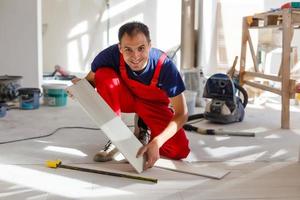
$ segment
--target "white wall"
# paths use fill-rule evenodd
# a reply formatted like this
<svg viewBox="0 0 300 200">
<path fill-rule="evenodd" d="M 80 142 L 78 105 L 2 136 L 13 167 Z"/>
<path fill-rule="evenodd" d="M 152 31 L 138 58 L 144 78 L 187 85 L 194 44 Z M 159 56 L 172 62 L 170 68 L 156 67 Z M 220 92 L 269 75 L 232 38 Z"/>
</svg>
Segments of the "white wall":
<svg viewBox="0 0 300 200">
<path fill-rule="evenodd" d="M 95 50 L 98 44 L 103 42 L 99 39 L 103 36 L 103 29 L 101 26 L 101 16 L 105 7 L 105 1 L 81 0 L 71 0 L 73 1 L 65 0 L 64 1 L 58 0 L 43 0 L 42 4 L 43 22 L 43 57 L 44 62 L 43 66 L 45 72 L 54 72 L 54 65 L 58 64 L 71 70 L 74 72 L 79 72 L 85 69 L 85 68 L 95 54 Z"/>
<path fill-rule="evenodd" d="M 272 8 L 272 9 L 277 8 L 281 8 L 279 7 L 285 3 L 290 2 L 292 1 L 286 0 L 264 0 L 264 6 L 266 10 L 268 10 Z"/>
<path fill-rule="evenodd" d="M 141 21 L 148 25 L 151 32 L 152 46 L 167 50 L 175 47 L 180 44 L 180 27 L 181 5 L 181 0 L 166 0 L 162 1 L 154 0 L 110 0 L 109 19 L 110 28 L 109 33 L 109 42 L 107 42 L 107 31 L 108 13 L 106 7 L 106 1 L 102 0 L 42 0 L 44 32 L 43 37 L 44 72 L 50 72 L 54 71 L 54 66 L 57 64 L 61 65 L 74 74 L 82 72 L 86 72 L 90 70 L 90 64 L 95 56 L 103 49 L 107 46 L 118 42 L 117 34 L 119 28 L 123 23 L 134 20 Z"/>
<path fill-rule="evenodd" d="M 210 75 L 217 72 L 222 67 L 230 68 L 236 55 L 240 57 L 242 26 L 242 18 L 245 16 L 264 11 L 264 1 L 260 0 L 222 0 L 214 1 L 200 0 L 204 3 L 199 3 L 199 9 L 204 10 L 200 13 L 199 26 L 202 27 L 202 31 L 200 31 L 198 36 L 200 41 L 199 43 L 198 56 L 198 66 L 203 67 L 205 75 Z M 257 38 L 257 33 L 253 32 L 251 36 L 255 46 Z M 247 50 L 248 55 L 246 60 L 249 64 L 251 61 L 249 52 L 251 51 Z M 219 58 L 221 52 L 226 58 L 221 61 Z"/>
<path fill-rule="evenodd" d="M 41 8 L 40 0 L 1 0 L 0 3 L 0 75 L 6 74 L 9 75 L 18 75 L 23 76 L 22 82 L 22 86 L 27 87 L 40 87 L 42 76 L 42 62 L 41 29 L 41 25 L 40 27 L 41 18 L 40 14 Z"/>
</svg>

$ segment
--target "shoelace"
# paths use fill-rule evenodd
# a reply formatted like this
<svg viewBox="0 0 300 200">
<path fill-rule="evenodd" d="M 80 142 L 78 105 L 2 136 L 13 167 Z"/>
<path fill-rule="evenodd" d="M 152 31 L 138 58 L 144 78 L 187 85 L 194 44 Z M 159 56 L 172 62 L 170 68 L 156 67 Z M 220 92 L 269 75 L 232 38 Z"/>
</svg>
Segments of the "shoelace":
<svg viewBox="0 0 300 200">
<path fill-rule="evenodd" d="M 150 137 L 150 135 L 148 131 L 146 130 L 142 130 L 139 135 L 140 140 L 141 139 L 146 137 L 146 138 Z"/>
<path fill-rule="evenodd" d="M 150 138 L 151 137 L 149 132 L 147 131 L 149 130 L 141 129 L 141 131 L 140 131 L 138 139 L 145 145 L 149 142 Z"/>
<path fill-rule="evenodd" d="M 143 141 L 147 143 L 149 142 L 150 138 L 150 132 L 149 134 L 148 130 L 144 129 L 140 129 L 142 130 L 140 131 L 138 139 L 141 141 Z M 104 149 L 104 151 L 110 150 L 108 149 L 111 147 L 112 143 L 110 140 L 105 144 Z"/>
<path fill-rule="evenodd" d="M 104 151 L 107 151 L 110 147 L 112 143 L 110 140 L 105 144 Z"/>
</svg>

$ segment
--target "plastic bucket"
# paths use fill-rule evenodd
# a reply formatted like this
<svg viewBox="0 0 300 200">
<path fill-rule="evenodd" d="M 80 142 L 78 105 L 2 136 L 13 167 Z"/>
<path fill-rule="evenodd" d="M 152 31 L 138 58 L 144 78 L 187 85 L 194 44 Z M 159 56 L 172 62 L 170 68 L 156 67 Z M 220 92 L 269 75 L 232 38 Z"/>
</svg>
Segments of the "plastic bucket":
<svg viewBox="0 0 300 200">
<path fill-rule="evenodd" d="M 189 90 L 185 90 L 187 91 L 184 91 L 184 95 L 186 99 L 187 109 L 188 107 L 188 113 L 189 115 L 193 115 L 195 111 L 196 101 L 197 92 Z"/>
<path fill-rule="evenodd" d="M 19 89 L 18 90 L 18 96 L 19 100 L 20 108 L 25 110 L 38 109 L 40 104 L 39 103 L 39 99 L 41 96 L 41 92 L 39 88 L 21 88 Z"/>
<path fill-rule="evenodd" d="M 5 76 L 0 76 L 0 101 L 11 101 L 15 100 L 18 96 L 18 91 L 17 91 L 21 86 L 21 82 L 22 76 L 13 76 L 3 75 Z"/>
<path fill-rule="evenodd" d="M 65 90 L 65 88 L 68 86 L 65 84 L 44 84 L 43 86 L 42 84 L 44 96 L 44 104 L 50 106 L 65 106 L 67 103 L 67 94 Z"/>
<path fill-rule="evenodd" d="M 3 102 L 0 102 L 0 118 L 4 117 L 6 114 L 7 108 L 7 104 Z"/>
</svg>

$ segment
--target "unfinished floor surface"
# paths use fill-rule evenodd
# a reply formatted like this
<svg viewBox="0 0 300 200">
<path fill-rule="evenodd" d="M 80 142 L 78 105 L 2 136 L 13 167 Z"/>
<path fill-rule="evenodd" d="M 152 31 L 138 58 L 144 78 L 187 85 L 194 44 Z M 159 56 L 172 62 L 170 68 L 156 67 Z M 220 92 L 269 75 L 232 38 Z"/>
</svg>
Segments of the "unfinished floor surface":
<svg viewBox="0 0 300 200">
<path fill-rule="evenodd" d="M 232 171 L 221 180 L 216 180 L 189 174 L 179 173 L 154 167 L 142 173 L 143 176 L 157 178 L 159 183 L 155 184 L 128 179 L 62 169 L 52 169 L 45 167 L 45 160 L 61 159 L 64 164 L 70 164 L 85 167 L 104 169 L 133 173 L 132 165 L 123 162 L 95 163 L 92 159 L 95 153 L 103 147 L 108 140 L 100 130 L 72 129 L 62 129 L 50 136 L 17 142 L 12 141 L 33 137 L 46 135 L 61 127 L 96 127 L 87 115 L 80 107 L 78 103 L 69 99 L 67 107 L 50 107 L 42 106 L 37 110 L 10 110 L 5 117 L 0 119 L 0 199 L 60 199 L 167 199 L 184 200 L 188 199 L 249 200 L 277 199 L 288 200 L 300 200 L 300 165 L 298 161 L 300 137 L 300 106 L 292 106 L 291 111 L 291 130 L 280 130 L 280 104 L 272 102 L 266 102 L 262 104 L 250 104 L 246 109 L 246 114 L 244 122 L 227 125 L 217 125 L 204 121 L 200 121 L 195 124 L 205 128 L 222 128 L 226 130 L 243 131 L 256 131 L 256 138 L 213 136 L 206 136 L 188 132 L 192 151 L 186 161 L 192 162 L 193 166 L 218 168 Z M 124 114 L 123 119 L 129 126 L 133 124 L 133 115 Z"/>
</svg>

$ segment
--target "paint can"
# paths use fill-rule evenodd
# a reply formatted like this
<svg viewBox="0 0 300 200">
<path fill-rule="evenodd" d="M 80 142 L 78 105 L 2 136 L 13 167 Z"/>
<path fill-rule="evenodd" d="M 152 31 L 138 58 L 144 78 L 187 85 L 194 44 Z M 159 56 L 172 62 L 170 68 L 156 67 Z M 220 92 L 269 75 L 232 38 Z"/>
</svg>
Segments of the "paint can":
<svg viewBox="0 0 300 200">
<path fill-rule="evenodd" d="M 192 69 L 187 69 L 181 70 L 181 74 L 185 85 L 186 90 L 189 90 L 197 92 L 196 101 L 196 106 L 203 107 L 207 106 L 206 105 L 206 102 L 204 97 L 203 99 L 203 94 L 206 82 L 206 79 L 202 70 L 202 68 L 194 68 Z"/>
<path fill-rule="evenodd" d="M 27 110 L 38 109 L 40 105 L 39 100 L 41 96 L 41 92 L 39 88 L 21 88 L 19 89 L 18 90 L 18 94 L 20 109 Z"/>
<path fill-rule="evenodd" d="M 194 114 L 195 113 L 196 101 L 197 92 L 190 90 L 185 90 L 184 93 L 185 99 L 186 97 L 186 102 L 188 110 L 188 114 L 189 116 Z"/>
<path fill-rule="evenodd" d="M 65 106 L 67 103 L 67 94 L 65 90 L 67 86 L 66 84 L 46 84 L 42 85 L 43 88 L 44 104 L 48 106 L 57 106 L 55 107 Z"/>
<path fill-rule="evenodd" d="M 0 102 L 0 118 L 4 117 L 6 115 L 7 107 L 8 107 L 6 103 L 2 102 Z"/>
<path fill-rule="evenodd" d="M 18 96 L 18 91 L 17 91 L 21 86 L 21 82 L 22 76 L 15 76 L 3 75 L 5 76 L 0 76 L 0 101 L 6 101 L 4 102 L 16 100 Z"/>
</svg>

